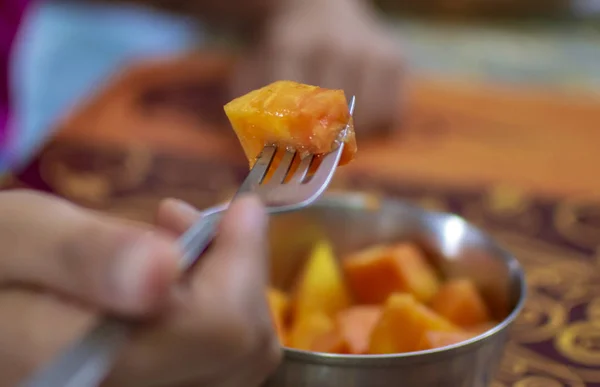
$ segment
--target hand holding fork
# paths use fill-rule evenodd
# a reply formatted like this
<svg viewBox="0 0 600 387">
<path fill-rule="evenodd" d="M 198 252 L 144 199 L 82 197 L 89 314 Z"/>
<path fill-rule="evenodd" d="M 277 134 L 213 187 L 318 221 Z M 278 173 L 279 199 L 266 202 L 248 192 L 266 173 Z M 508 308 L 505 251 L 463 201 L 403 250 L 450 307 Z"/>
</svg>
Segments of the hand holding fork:
<svg viewBox="0 0 600 387">
<path fill-rule="evenodd" d="M 276 146 L 266 146 L 236 195 L 237 196 L 251 192 L 259 196 L 267 206 L 267 212 L 271 214 L 296 210 L 304 207 L 313 202 L 324 192 L 332 178 L 342 153 L 346 128 L 341 133 L 337 148 L 323 157 L 317 169 L 312 175 L 308 174 L 312 163 L 317 159 L 312 154 L 301 159 L 296 170 L 290 170 L 294 160 L 298 156 L 295 152 L 287 151 L 278 165 L 273 166 L 274 171 L 270 179 L 263 183 L 277 150 Z M 27 387 L 94 387 L 99 385 L 110 370 L 121 348 L 126 342 L 134 325 L 125 321 L 111 317 L 103 321 L 61 355 L 53 362 L 20 386 Z M 180 262 L 181 271 L 187 271 L 207 247 L 215 234 L 215 227 L 220 217 L 220 213 L 215 213 L 201 219 L 183 234 L 179 241 L 183 255 Z M 354 96 L 350 104 L 350 113 L 354 111 Z"/>
</svg>

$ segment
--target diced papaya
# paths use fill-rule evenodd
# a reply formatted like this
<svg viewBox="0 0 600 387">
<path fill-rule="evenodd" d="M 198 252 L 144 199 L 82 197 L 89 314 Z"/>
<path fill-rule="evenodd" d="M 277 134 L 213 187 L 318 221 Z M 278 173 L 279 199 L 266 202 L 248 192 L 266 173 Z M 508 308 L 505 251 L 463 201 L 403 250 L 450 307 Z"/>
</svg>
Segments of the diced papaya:
<svg viewBox="0 0 600 387">
<path fill-rule="evenodd" d="M 380 306 L 360 305 L 348 308 L 338 313 L 336 321 L 339 332 L 347 344 L 349 353 L 354 354 L 364 354 L 368 353 L 370 335 L 381 316 L 382 310 Z"/>
<path fill-rule="evenodd" d="M 343 262 L 343 267 L 349 286 L 358 302 L 368 304 L 382 304 L 391 293 L 398 292 L 407 292 L 412 294 L 419 300 L 426 303 L 437 293 L 439 286 L 439 280 L 434 268 L 430 265 L 422 251 L 412 243 L 401 243 L 391 246 L 375 246 L 356 253 L 346 258 Z"/>
<path fill-rule="evenodd" d="M 345 309 L 351 304 L 351 300 L 332 248 L 326 241 L 321 241 L 315 247 L 303 269 L 296 289 L 293 310 L 294 319 L 301 319 L 305 316 L 311 315 L 315 313 L 322 313 L 332 318 L 334 318 L 338 311 Z"/>
<path fill-rule="evenodd" d="M 319 336 L 314 340 L 310 350 L 317 352 L 331 353 L 342 354 L 349 354 L 347 343 L 342 336 L 336 329 Z"/>
<path fill-rule="evenodd" d="M 279 339 L 281 343 L 285 344 L 286 342 L 285 322 L 290 302 L 289 301 L 289 297 L 282 291 L 272 288 L 268 288 L 267 293 L 267 298 L 270 309 L 273 322 Z"/>
<path fill-rule="evenodd" d="M 357 150 L 355 135 L 346 97 L 343 91 L 322 88 L 289 81 L 278 81 L 237 98 L 225 105 L 224 110 L 233 128 L 252 167 L 265 145 L 276 145 L 281 148 L 297 150 L 300 155 L 328 153 L 337 147 L 338 136 L 350 124 L 343 140 L 344 144 L 340 165 L 346 164 L 352 160 Z"/>
<path fill-rule="evenodd" d="M 418 350 L 421 338 L 426 331 L 461 332 L 460 328 L 417 301 L 411 294 L 392 294 L 385 303 L 381 317 L 372 332 L 369 345 L 369 354 L 384 354 L 412 352 Z"/>
<path fill-rule="evenodd" d="M 432 301 L 431 306 L 436 312 L 458 325 L 464 327 L 473 326 L 483 324 L 491 320 L 490 313 L 484 301 L 476 287 L 472 281 L 468 279 L 452 279 L 443 284 L 439 291 Z"/>
<path fill-rule="evenodd" d="M 476 335 L 479 335 L 484 333 L 490 330 L 495 327 L 498 323 L 494 321 L 490 321 L 485 323 L 467 327 L 466 326 L 465 330 L 472 333 Z"/>
<path fill-rule="evenodd" d="M 429 350 L 438 348 L 442 348 L 448 346 L 460 343 L 468 340 L 476 336 L 474 333 L 465 331 L 461 332 L 453 332 L 431 331 L 426 331 L 422 336 L 419 344 L 416 350 Z"/>
<path fill-rule="evenodd" d="M 315 342 L 324 336 L 335 330 L 335 325 L 332 318 L 322 313 L 312 313 L 295 320 L 290 330 L 288 340 L 288 345 L 293 348 L 301 350 L 313 350 L 314 346 L 319 344 Z"/>
</svg>

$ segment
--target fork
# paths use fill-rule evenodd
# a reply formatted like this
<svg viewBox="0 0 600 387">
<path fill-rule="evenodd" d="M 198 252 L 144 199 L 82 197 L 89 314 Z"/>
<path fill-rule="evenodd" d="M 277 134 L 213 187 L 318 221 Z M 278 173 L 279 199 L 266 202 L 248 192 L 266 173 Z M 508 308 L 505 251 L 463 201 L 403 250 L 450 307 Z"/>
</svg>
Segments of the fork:
<svg viewBox="0 0 600 387">
<path fill-rule="evenodd" d="M 251 192 L 259 196 L 266 206 L 267 213 L 272 214 L 299 210 L 317 200 L 327 188 L 337 168 L 344 146 L 344 139 L 348 130 L 349 122 L 337 140 L 338 147 L 323 157 L 317 169 L 311 177 L 307 175 L 315 159 L 315 155 L 308 155 L 302 158 L 296 169 L 292 173 L 291 168 L 295 158 L 300 156 L 295 152 L 287 150 L 268 181 L 263 181 L 270 169 L 277 151 L 277 146 L 268 146 L 264 147 L 256 162 L 234 197 Z M 47 366 L 39 371 L 30 379 L 21 384 L 20 387 L 95 387 L 99 385 L 110 370 L 120 350 L 126 342 L 134 325 L 123 320 L 112 317 L 107 317 Z M 215 234 L 215 227 L 223 211 L 206 213 L 180 237 L 179 242 L 183 255 L 180 262 L 180 271 L 185 272 L 198 260 L 203 251 L 207 248 Z M 352 117 L 355 105 L 355 97 L 351 97 L 349 105 L 350 116 Z"/>
</svg>

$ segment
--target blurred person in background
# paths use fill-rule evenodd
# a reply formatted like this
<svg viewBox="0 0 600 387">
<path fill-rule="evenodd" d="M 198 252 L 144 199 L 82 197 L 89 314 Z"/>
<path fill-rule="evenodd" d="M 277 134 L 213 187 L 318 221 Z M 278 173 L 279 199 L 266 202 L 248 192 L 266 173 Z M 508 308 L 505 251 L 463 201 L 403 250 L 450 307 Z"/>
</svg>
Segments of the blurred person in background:
<svg viewBox="0 0 600 387">
<path fill-rule="evenodd" d="M 172 57 L 212 45 L 214 36 L 224 33 L 240 44 L 240 59 L 231 80 L 230 94 L 232 98 L 276 80 L 287 79 L 329 88 L 342 88 L 349 95 L 355 94 L 361 103 L 355 122 L 359 131 L 370 132 L 394 127 L 399 115 L 402 69 L 397 44 L 390 39 L 369 0 L 234 0 L 212 1 L 206 0 L 184 1 L 135 0 L 128 2 L 111 0 L 95 1 L 50 0 L 32 3 L 25 7 L 26 0 L 8 0 L 3 6 L 16 14 L 22 13 L 19 31 L 13 39 L 12 54 L 8 61 L 8 83 L 11 94 L 11 117 L 4 135 L 3 160 L 17 164 L 37 149 L 56 126 L 57 121 L 84 100 L 94 94 L 110 76 L 119 72 L 129 64 L 160 58 Z"/>
<path fill-rule="evenodd" d="M 267 220 L 260 203 L 250 197 L 233 203 L 222 223 L 216 244 L 185 283 L 176 285 L 178 252 L 175 240 L 199 215 L 187 204 L 168 200 L 158 209 L 156 225 L 133 224 L 85 210 L 57 198 L 25 191 L 0 192 L 0 242 L 4 248 L 0 258 L 0 364 L 1 386 L 13 385 L 49 360 L 61 348 L 89 328 L 97 312 L 114 313 L 127 318 L 141 318 L 148 322 L 128 347 L 106 386 L 258 386 L 276 366 L 281 353 L 263 293 L 267 278 L 266 226 Z M 242 55 L 229 85 L 232 98 L 281 78 L 343 90 L 358 97 L 360 105 L 356 128 L 365 132 L 395 125 L 398 115 L 402 69 L 397 49 L 388 37 L 367 0 L 254 0 L 111 1 L 45 1 L 5 0 L 0 3 L 1 62 L 6 73 L 0 99 L 1 166 L 5 169 L 21 165 L 49 139 L 58 121 L 100 88 L 107 79 L 131 63 L 180 55 L 210 44 L 213 31 L 225 31 L 242 43 Z M 61 295 L 84 303 L 67 302 Z M 147 320 L 161 312 L 160 319 Z"/>
</svg>

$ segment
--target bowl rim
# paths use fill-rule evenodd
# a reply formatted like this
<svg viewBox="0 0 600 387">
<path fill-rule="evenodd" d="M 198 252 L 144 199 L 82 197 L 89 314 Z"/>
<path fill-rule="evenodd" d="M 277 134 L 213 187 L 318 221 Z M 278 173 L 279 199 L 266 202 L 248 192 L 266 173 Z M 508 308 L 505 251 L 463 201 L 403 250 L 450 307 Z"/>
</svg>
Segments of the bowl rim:
<svg viewBox="0 0 600 387">
<path fill-rule="evenodd" d="M 468 340 L 441 348 L 423 351 L 393 354 L 362 355 L 334 354 L 300 350 L 283 346 L 285 358 L 292 360 L 308 363 L 349 366 L 372 366 L 377 367 L 400 361 L 404 364 L 412 364 L 430 361 L 471 351 L 485 342 L 507 331 L 522 311 L 527 297 L 527 288 L 524 268 L 517 259 L 491 236 L 462 217 L 452 213 L 428 210 L 405 200 L 392 198 L 376 194 L 351 191 L 343 191 L 331 190 L 309 207 L 340 207 L 361 210 L 377 211 L 385 205 L 404 209 L 422 218 L 451 219 L 461 221 L 469 229 L 480 237 L 490 248 L 495 256 L 504 260 L 512 272 L 516 273 L 520 292 L 518 300 L 507 317 L 490 329 Z M 217 216 L 229 206 L 227 202 L 202 211 L 204 216 Z"/>
</svg>

